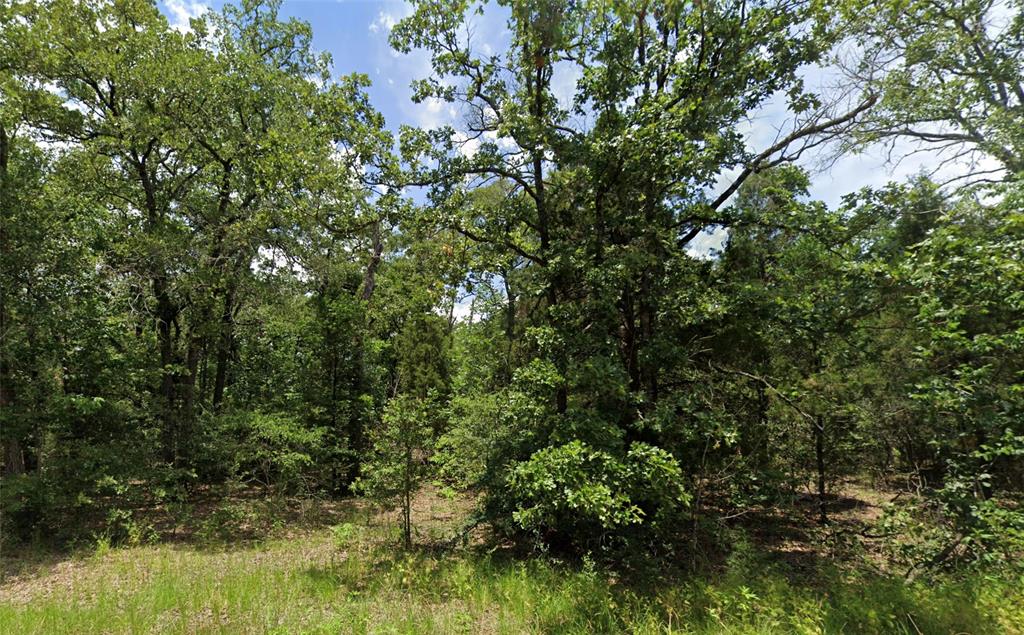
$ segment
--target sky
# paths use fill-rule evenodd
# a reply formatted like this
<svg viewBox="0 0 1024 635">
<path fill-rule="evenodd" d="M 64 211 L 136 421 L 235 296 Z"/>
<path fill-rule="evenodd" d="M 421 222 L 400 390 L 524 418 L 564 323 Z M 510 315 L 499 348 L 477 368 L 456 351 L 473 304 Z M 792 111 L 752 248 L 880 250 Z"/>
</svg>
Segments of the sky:
<svg viewBox="0 0 1024 635">
<path fill-rule="evenodd" d="M 421 51 L 405 55 L 392 50 L 388 43 L 388 34 L 396 22 L 412 11 L 405 2 L 393 0 L 284 0 L 281 10 L 284 17 L 294 17 L 312 24 L 314 49 L 332 55 L 335 76 L 356 72 L 366 74 L 372 83 L 367 92 L 375 108 L 384 115 L 388 128 L 396 131 L 401 124 L 430 128 L 451 124 L 457 131 L 461 126 L 460 115 L 451 104 L 438 101 L 412 103 L 410 82 L 430 74 L 429 56 Z M 832 162 L 824 169 L 821 155 L 809 155 L 801 164 L 812 173 L 811 196 L 835 207 L 843 195 L 870 186 L 881 186 L 890 181 L 901 181 L 935 164 L 936 156 L 926 153 L 913 156 L 896 163 L 888 160 L 886 149 L 879 147 Z M 784 109 L 770 103 L 745 126 L 751 149 L 757 150 L 771 143 L 779 126 L 784 124 Z M 220 10 L 222 1 L 160 0 L 160 7 L 175 28 L 188 29 L 188 19 L 207 10 Z M 501 17 L 483 16 L 476 19 L 473 30 L 475 41 L 486 53 L 487 47 L 500 48 L 507 34 Z M 725 235 L 721 231 L 699 236 L 691 245 L 691 252 L 701 255 L 720 246 Z M 569 74 L 556 75 L 554 82 L 555 93 L 566 100 L 572 95 L 575 78 Z M 821 72 L 811 70 L 808 86 L 828 81 Z"/>
</svg>

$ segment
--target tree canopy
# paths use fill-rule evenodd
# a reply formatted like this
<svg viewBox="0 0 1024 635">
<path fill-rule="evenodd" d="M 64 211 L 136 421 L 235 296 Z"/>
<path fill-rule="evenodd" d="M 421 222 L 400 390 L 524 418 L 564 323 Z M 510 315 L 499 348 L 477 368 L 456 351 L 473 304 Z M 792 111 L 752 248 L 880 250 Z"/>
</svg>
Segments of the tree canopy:
<svg viewBox="0 0 1024 635">
<path fill-rule="evenodd" d="M 415 0 L 389 34 L 394 50 L 428 55 L 430 70 L 414 82 L 414 100 L 449 104 L 460 117 L 459 127 L 390 127 L 368 98 L 370 80 L 313 49 L 311 25 L 282 17 L 278 0 L 241 0 L 175 30 L 151 0 L 17 0 L 0 4 L 0 196 L 2 261 L 0 410 L 4 538 L 72 541 L 87 527 L 122 533 L 135 508 L 186 501 L 201 489 L 235 484 L 300 495 L 342 496 L 357 492 L 403 509 L 404 542 L 412 543 L 410 498 L 425 480 L 480 494 L 479 521 L 524 544 L 621 560 L 633 554 L 667 558 L 691 552 L 744 510 L 814 498 L 814 519 L 827 526 L 841 480 L 860 477 L 910 484 L 915 495 L 886 521 L 911 533 L 932 520 L 908 566 L 939 566 L 952 558 L 1013 562 L 1022 550 L 1024 464 L 1024 6 L 1017 0 L 616 2 Z M 811 158 L 844 156 L 880 146 L 894 154 L 927 153 L 935 170 L 882 186 L 845 192 L 838 206 L 813 198 Z M 506 47 L 480 46 L 465 25 L 481 12 L 505 21 Z M 771 141 L 758 145 L 750 120 L 770 108 L 785 122 Z M 723 241 L 710 256 L 694 249 L 711 231 Z M 835 78 L 836 90 L 808 87 L 815 72 Z"/>
</svg>

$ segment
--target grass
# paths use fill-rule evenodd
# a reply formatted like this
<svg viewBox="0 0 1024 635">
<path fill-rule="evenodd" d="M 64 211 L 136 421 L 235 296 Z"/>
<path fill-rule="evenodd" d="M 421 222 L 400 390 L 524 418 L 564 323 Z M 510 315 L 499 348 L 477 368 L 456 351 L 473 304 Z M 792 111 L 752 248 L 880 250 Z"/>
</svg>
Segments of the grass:
<svg viewBox="0 0 1024 635">
<path fill-rule="evenodd" d="M 539 558 L 524 560 L 484 549 L 398 551 L 386 526 L 367 524 L 364 518 L 310 530 L 233 548 L 194 544 L 169 544 L 106 549 L 60 561 L 34 559 L 21 553 L 22 570 L 0 584 L 0 633 L 500 633 L 973 633 L 1024 633 L 1024 579 L 978 576 L 968 580 L 905 584 L 902 580 L 845 572 L 824 565 L 812 580 L 795 577 L 783 564 L 770 562 L 754 548 L 741 548 L 712 575 L 628 585 L 592 567 L 566 565 Z"/>
</svg>

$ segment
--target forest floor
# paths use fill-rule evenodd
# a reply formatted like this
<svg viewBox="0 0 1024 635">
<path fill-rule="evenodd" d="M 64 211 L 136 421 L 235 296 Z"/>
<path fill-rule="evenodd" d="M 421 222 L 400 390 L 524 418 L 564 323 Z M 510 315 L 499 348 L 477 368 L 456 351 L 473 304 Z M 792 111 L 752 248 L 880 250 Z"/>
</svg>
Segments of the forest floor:
<svg viewBox="0 0 1024 635">
<path fill-rule="evenodd" d="M 740 537 L 731 554 L 690 573 L 645 570 L 637 576 L 607 573 L 587 563 L 565 563 L 549 557 L 523 557 L 478 529 L 456 542 L 474 501 L 427 487 L 416 499 L 414 513 L 419 547 L 407 553 L 397 549 L 395 516 L 378 513 L 361 501 L 317 502 L 243 495 L 218 503 L 197 504 L 188 523 L 161 526 L 159 533 L 140 534 L 156 543 L 112 548 L 102 539 L 88 549 L 59 554 L 35 548 L 0 553 L 0 633 L 546 633 L 645 632 L 702 633 L 1024 633 L 1024 580 L 979 575 L 968 578 L 905 582 L 902 576 L 873 565 L 870 550 L 851 555 L 824 540 L 813 522 L 814 504 L 787 516 L 772 510 L 755 510 L 732 530 Z M 832 537 L 858 531 L 878 515 L 889 494 L 849 483 L 833 501 Z"/>
</svg>

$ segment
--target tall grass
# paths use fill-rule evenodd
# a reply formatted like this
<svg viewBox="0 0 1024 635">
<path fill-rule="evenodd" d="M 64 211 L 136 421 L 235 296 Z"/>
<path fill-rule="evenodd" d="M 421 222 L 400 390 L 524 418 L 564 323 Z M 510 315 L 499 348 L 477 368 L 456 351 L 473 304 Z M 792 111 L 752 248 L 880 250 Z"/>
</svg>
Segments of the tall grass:
<svg viewBox="0 0 1024 635">
<path fill-rule="evenodd" d="M 305 633 L 847 633 L 1024 633 L 1024 579 L 977 576 L 966 581 L 907 585 L 900 580 L 834 572 L 822 574 L 813 582 L 796 583 L 753 553 L 741 552 L 717 575 L 672 581 L 655 579 L 642 586 L 627 586 L 590 567 L 558 565 L 541 559 L 521 560 L 469 551 L 449 553 L 400 552 L 357 527 L 229 550 L 161 545 L 109 550 L 0 585 L 0 633 Z"/>
</svg>

